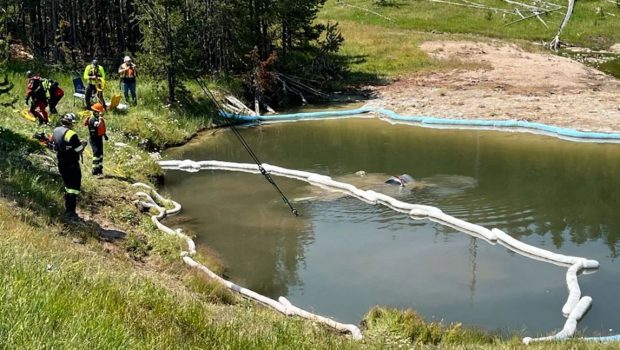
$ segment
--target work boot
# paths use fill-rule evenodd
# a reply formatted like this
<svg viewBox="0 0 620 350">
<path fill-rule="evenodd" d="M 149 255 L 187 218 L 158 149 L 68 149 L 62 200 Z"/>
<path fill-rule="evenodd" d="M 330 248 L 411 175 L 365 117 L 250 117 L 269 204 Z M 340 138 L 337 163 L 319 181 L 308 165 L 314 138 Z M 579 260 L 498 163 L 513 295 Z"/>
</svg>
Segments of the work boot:
<svg viewBox="0 0 620 350">
<path fill-rule="evenodd" d="M 77 213 L 75 212 L 66 212 L 64 216 L 64 218 L 66 221 L 77 222 L 75 221 L 80 221 L 81 219 Z"/>
<path fill-rule="evenodd" d="M 66 193 L 65 196 L 65 206 L 67 215 L 71 214 L 75 214 L 77 216 L 76 212 L 77 202 L 77 195 L 68 193 Z"/>
</svg>

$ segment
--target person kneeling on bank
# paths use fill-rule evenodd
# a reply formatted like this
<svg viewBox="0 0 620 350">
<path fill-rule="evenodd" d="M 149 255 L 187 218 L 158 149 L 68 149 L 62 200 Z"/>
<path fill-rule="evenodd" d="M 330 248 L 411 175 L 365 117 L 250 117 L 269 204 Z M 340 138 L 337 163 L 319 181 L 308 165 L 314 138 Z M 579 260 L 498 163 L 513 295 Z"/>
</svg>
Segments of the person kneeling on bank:
<svg viewBox="0 0 620 350">
<path fill-rule="evenodd" d="M 92 175 L 103 175 L 103 154 L 104 150 L 103 145 L 103 139 L 108 140 L 108 139 L 105 121 L 103 117 L 105 113 L 105 109 L 101 103 L 92 104 L 91 110 L 93 111 L 92 116 L 90 116 L 84 121 L 84 125 L 88 127 L 89 133 L 89 139 L 93 154 Z"/>
<path fill-rule="evenodd" d="M 39 75 L 29 71 L 26 73 L 27 77 L 27 89 L 25 101 L 24 100 L 25 105 L 30 105 L 29 113 L 37 119 L 39 125 L 49 124 L 48 113 L 45 111 L 48 103 L 47 94 L 43 81 Z"/>
<path fill-rule="evenodd" d="M 81 142 L 76 132 L 72 130 L 78 118 L 72 113 L 64 115 L 61 119 L 62 125 L 54 129 L 52 138 L 55 149 L 57 153 L 58 167 L 65 186 L 65 206 L 66 210 L 65 214 L 66 218 L 73 220 L 80 219 L 76 211 L 78 195 L 80 194 L 81 186 L 81 171 L 79 161 L 86 144 L 86 140 Z"/>
</svg>

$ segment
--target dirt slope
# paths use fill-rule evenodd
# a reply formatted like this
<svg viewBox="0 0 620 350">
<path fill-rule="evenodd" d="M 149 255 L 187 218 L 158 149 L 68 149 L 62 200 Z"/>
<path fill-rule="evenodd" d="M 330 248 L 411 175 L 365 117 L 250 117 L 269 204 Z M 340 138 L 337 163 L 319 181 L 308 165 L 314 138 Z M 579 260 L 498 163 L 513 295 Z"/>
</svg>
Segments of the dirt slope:
<svg viewBox="0 0 620 350">
<path fill-rule="evenodd" d="M 599 71 L 572 60 L 546 53 L 527 53 L 515 45 L 498 42 L 487 43 L 440 41 L 423 43 L 420 47 L 435 59 L 456 59 L 480 64 L 484 68 L 468 71 L 464 70 L 419 74 L 403 77 L 391 85 L 373 88 L 379 97 L 370 104 L 386 107 L 405 115 L 426 115 L 440 117 L 478 119 L 515 119 L 533 121 L 582 130 L 613 131 L 620 132 L 620 81 Z"/>
</svg>

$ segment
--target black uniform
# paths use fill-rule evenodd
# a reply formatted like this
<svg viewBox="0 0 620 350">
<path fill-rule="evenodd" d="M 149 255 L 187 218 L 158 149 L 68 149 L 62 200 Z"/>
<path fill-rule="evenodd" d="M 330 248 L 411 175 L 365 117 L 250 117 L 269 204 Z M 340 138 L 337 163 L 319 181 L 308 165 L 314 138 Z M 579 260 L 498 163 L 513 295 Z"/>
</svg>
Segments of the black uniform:
<svg viewBox="0 0 620 350">
<path fill-rule="evenodd" d="M 93 153 L 93 158 L 92 175 L 103 175 L 103 154 L 104 150 L 103 145 L 103 141 L 104 135 L 99 135 L 99 130 L 98 123 L 101 122 L 98 117 L 94 116 L 89 118 L 88 123 L 90 145 L 91 145 Z"/>
<path fill-rule="evenodd" d="M 64 126 L 60 126 L 55 129 L 53 133 L 53 139 L 57 155 L 59 171 L 65 185 L 65 199 L 66 213 L 69 215 L 76 215 L 77 198 L 80 192 L 81 186 L 81 171 L 79 162 L 81 153 L 85 147 L 81 143 L 77 134 L 72 130 Z"/>
</svg>

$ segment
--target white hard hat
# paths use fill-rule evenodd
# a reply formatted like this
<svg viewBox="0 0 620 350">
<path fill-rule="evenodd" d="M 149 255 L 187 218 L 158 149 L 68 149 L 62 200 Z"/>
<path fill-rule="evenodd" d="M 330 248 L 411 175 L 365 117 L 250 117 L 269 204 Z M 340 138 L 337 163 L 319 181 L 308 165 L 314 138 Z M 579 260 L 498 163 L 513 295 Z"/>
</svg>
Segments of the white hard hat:
<svg viewBox="0 0 620 350">
<path fill-rule="evenodd" d="M 73 113 L 68 113 L 61 118 L 61 123 L 64 125 L 71 125 L 75 124 L 77 120 L 77 116 Z"/>
<path fill-rule="evenodd" d="M 131 59 L 129 56 L 125 56 L 124 58 L 124 62 L 128 62 L 132 60 Z"/>
</svg>

